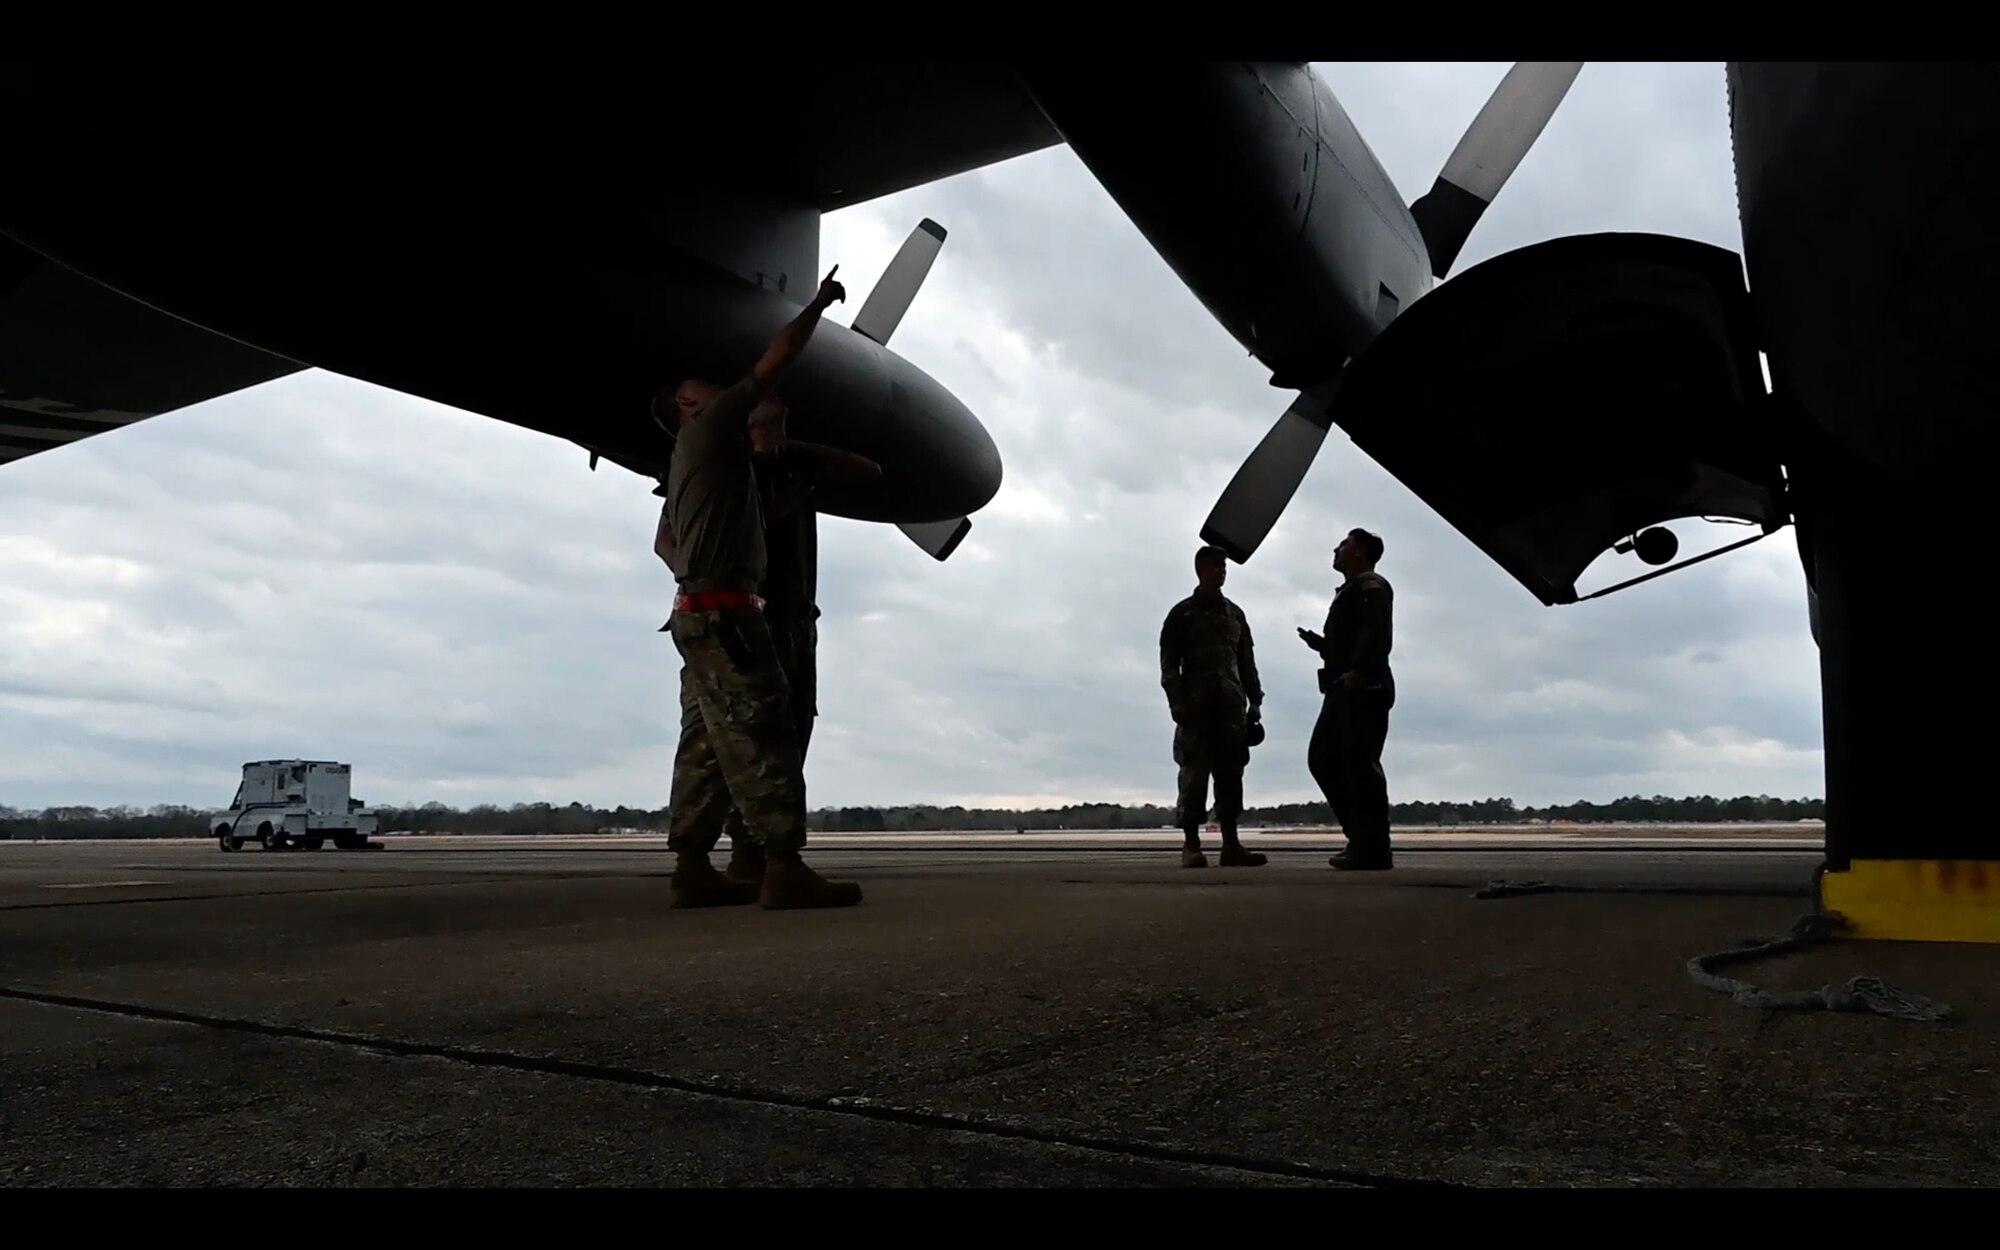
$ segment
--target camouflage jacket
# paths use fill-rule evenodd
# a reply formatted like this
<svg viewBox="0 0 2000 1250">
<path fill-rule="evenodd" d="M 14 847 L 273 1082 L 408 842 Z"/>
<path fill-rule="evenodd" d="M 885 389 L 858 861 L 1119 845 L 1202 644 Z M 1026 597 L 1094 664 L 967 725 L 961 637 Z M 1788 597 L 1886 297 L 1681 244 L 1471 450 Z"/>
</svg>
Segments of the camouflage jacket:
<svg viewBox="0 0 2000 1250">
<path fill-rule="evenodd" d="M 767 569 L 758 593 L 767 601 L 766 614 L 775 620 L 816 619 L 816 518 L 813 499 L 824 475 L 819 462 L 808 456 L 781 454 L 754 458 L 761 517 L 765 527 Z M 664 501 L 656 529 L 654 551 L 672 569 L 677 542 Z M 664 499 L 665 485 L 651 493 Z"/>
<path fill-rule="evenodd" d="M 1172 708 L 1184 703 L 1234 697 L 1261 706 L 1264 694 L 1254 657 L 1254 643 L 1247 619 L 1239 607 L 1219 593 L 1209 594 L 1198 591 L 1178 603 L 1167 613 L 1160 635 L 1161 684 Z"/>
<path fill-rule="evenodd" d="M 785 453 L 758 459 L 757 477 L 766 530 L 768 570 L 759 592 L 767 600 L 766 614 L 776 622 L 817 619 L 816 594 L 817 551 L 816 494 L 824 476 L 820 461 L 809 456 Z"/>
</svg>

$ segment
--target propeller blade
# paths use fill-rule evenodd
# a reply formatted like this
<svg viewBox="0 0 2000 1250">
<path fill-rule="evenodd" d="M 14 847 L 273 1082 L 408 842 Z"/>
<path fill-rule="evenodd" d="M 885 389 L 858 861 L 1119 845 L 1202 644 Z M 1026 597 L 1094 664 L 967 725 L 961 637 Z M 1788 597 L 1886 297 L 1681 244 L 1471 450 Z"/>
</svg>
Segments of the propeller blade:
<svg viewBox="0 0 2000 1250">
<path fill-rule="evenodd" d="M 1340 383 L 1338 375 L 1333 381 L 1301 392 L 1236 472 L 1200 530 L 1202 541 L 1222 548 L 1229 557 L 1240 563 L 1246 562 L 1269 533 L 1308 472 L 1332 424 L 1327 408 Z"/>
<path fill-rule="evenodd" d="M 947 521 L 927 523 L 899 523 L 899 527 L 914 543 L 940 562 L 946 560 L 962 541 L 971 528 L 970 519 L 962 517 Z"/>
<path fill-rule="evenodd" d="M 945 228 L 926 217 L 919 224 L 887 267 L 849 327 L 880 345 L 886 345 L 919 291 L 946 238 Z"/>
<path fill-rule="evenodd" d="M 1431 257 L 1434 277 L 1444 279 L 1474 227 L 1542 132 L 1580 72 L 1583 62 L 1515 62 L 1461 139 L 1431 189 L 1410 207 Z"/>
<path fill-rule="evenodd" d="M 948 232 L 931 218 L 922 219 L 887 267 L 849 328 L 884 347 L 917 295 L 943 245 Z M 918 524 L 899 524 L 899 528 L 919 547 L 941 562 L 948 558 L 969 530 L 970 522 L 965 517 L 949 521 Z"/>
</svg>

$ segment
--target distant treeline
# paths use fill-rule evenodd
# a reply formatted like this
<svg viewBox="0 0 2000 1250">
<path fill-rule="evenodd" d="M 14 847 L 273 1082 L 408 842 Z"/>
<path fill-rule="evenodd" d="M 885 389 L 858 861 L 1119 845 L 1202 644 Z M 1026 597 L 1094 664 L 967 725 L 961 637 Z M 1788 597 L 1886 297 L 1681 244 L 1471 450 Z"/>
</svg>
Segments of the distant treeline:
<svg viewBox="0 0 2000 1250">
<path fill-rule="evenodd" d="M 1824 819 L 1824 800 L 1741 796 L 1727 800 L 1708 796 L 1682 798 L 1629 796 L 1606 803 L 1579 802 L 1545 807 L 1521 806 L 1506 798 L 1468 802 L 1411 802 L 1394 804 L 1391 817 L 1398 826 L 1449 826 L 1554 821 L 1586 823 L 1778 823 Z M 1085 803 L 1056 809 L 1006 810 L 924 806 L 826 808 L 809 815 L 812 830 L 854 832 L 962 830 L 1157 829 L 1173 825 L 1173 810 L 1167 807 Z M 666 831 L 670 809 L 598 808 L 577 804 L 480 805 L 465 811 L 434 802 L 411 808 L 376 807 L 382 831 L 475 834 L 592 834 L 620 830 Z M 206 837 L 210 812 L 176 805 L 136 808 L 52 807 L 34 813 L 0 805 L 0 839 Z M 1324 802 L 1253 808 L 1244 814 L 1245 825 L 1328 826 L 1334 822 Z"/>
</svg>

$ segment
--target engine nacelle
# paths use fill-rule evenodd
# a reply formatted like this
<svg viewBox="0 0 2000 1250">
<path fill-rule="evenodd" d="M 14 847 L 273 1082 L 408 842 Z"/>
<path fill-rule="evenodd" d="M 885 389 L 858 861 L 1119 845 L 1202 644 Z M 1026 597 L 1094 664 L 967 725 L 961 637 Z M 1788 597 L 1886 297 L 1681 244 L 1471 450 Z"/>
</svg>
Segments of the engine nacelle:
<svg viewBox="0 0 2000 1250">
<path fill-rule="evenodd" d="M 1243 347 L 1274 370 L 1276 386 L 1302 387 L 1329 377 L 1433 283 L 1420 233 L 1400 194 L 1330 90 L 1303 62 L 1217 62 L 1141 70 L 1119 80 L 1096 62 L 1084 65 L 1033 63 L 1022 76 L 1065 141 L 1199 300 Z"/>
</svg>

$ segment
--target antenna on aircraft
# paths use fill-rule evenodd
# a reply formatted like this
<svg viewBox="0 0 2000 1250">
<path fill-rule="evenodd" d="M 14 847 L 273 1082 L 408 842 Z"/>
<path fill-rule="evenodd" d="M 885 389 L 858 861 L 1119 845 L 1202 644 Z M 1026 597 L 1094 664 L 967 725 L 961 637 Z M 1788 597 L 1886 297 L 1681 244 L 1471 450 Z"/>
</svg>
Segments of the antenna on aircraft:
<svg viewBox="0 0 2000 1250">
<path fill-rule="evenodd" d="M 917 225 L 888 266 L 851 323 L 850 329 L 884 347 L 918 294 L 945 241 L 947 231 L 933 219 L 925 218 Z M 900 523 L 898 527 L 918 546 L 940 562 L 948 558 L 972 527 L 968 518 L 960 517 L 944 521 L 921 523 Z"/>
<path fill-rule="evenodd" d="M 1511 68 L 1460 140 L 1431 188 L 1410 207 L 1437 279 L 1444 279 L 1474 227 L 1546 126 L 1582 68 L 1582 62 L 1520 62 Z M 1329 407 L 1344 374 L 1338 373 L 1301 391 L 1231 479 L 1200 531 L 1202 537 L 1241 564 L 1255 552 L 1302 483 L 1332 423 Z M 1421 292 L 1406 294 L 1405 305 Z"/>
</svg>

